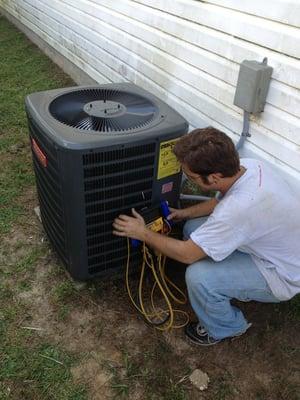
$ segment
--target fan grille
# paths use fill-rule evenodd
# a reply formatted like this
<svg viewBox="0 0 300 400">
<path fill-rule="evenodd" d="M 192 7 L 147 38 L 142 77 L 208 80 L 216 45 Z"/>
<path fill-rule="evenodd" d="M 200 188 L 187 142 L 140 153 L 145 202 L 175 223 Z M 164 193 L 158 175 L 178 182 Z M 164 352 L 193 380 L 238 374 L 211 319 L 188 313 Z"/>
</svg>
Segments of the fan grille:
<svg viewBox="0 0 300 400">
<path fill-rule="evenodd" d="M 70 92 L 62 95 L 53 100 L 49 107 L 49 111 L 54 118 L 62 123 L 87 133 L 119 133 L 124 132 L 128 133 L 145 127 L 150 124 L 154 120 L 158 113 L 158 109 L 152 102 L 145 98 L 134 93 L 117 90 L 97 88 L 93 89 L 86 89 Z"/>
</svg>

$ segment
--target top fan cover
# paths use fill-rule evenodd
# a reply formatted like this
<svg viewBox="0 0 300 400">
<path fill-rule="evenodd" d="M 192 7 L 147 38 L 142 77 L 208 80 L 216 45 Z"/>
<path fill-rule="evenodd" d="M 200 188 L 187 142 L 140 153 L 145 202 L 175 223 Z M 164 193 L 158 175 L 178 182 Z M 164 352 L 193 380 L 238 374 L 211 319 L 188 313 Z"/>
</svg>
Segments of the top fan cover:
<svg viewBox="0 0 300 400">
<path fill-rule="evenodd" d="M 155 119 L 158 113 L 158 108 L 149 100 L 137 94 L 113 89 L 91 88 L 68 93 L 62 95 L 54 99 L 49 106 L 49 110 L 52 116 L 59 121 L 71 127 L 90 133 L 103 133 L 124 132 L 128 133 L 147 126 Z"/>
</svg>

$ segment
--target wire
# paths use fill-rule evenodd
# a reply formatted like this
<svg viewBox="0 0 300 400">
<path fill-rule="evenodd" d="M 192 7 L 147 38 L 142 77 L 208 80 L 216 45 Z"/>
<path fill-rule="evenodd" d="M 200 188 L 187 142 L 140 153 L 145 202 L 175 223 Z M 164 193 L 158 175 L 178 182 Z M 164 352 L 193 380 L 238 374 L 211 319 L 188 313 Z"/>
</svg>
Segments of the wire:
<svg viewBox="0 0 300 400">
<path fill-rule="evenodd" d="M 189 321 L 189 316 L 185 311 L 174 309 L 171 300 L 176 303 L 181 305 L 186 304 L 187 300 L 185 293 L 174 284 L 166 274 L 165 271 L 166 257 L 159 253 L 154 254 L 143 242 L 142 246 L 142 259 L 140 275 L 138 287 L 138 303 L 134 300 L 130 286 L 129 281 L 130 253 L 130 240 L 127 238 L 127 246 L 126 281 L 126 286 L 129 297 L 133 305 L 146 321 L 160 331 L 167 331 L 173 328 L 174 329 L 184 327 Z M 144 303 L 144 286 L 146 267 L 148 267 L 152 274 L 154 282 L 150 294 L 151 311 L 147 312 Z M 155 306 L 154 295 L 158 289 L 166 305 L 166 309 L 159 309 Z M 168 221 L 164 220 L 167 230 L 163 229 L 162 231 L 168 235 L 171 231 L 171 226 Z M 175 324 L 175 321 L 178 314 L 184 317 L 184 321 L 180 324 Z M 170 288 L 171 287 L 177 292 L 177 297 L 172 291 Z"/>
</svg>

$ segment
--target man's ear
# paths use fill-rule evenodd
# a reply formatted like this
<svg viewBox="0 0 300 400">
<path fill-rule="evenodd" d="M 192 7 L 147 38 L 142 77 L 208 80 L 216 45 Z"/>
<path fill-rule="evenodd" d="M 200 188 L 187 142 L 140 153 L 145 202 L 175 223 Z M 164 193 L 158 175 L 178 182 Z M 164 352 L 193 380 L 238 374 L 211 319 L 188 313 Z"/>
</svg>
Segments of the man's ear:
<svg viewBox="0 0 300 400">
<path fill-rule="evenodd" d="M 207 177 L 209 184 L 215 184 L 220 182 L 220 181 L 223 177 L 224 176 L 220 173 L 213 173 L 207 176 Z"/>
</svg>

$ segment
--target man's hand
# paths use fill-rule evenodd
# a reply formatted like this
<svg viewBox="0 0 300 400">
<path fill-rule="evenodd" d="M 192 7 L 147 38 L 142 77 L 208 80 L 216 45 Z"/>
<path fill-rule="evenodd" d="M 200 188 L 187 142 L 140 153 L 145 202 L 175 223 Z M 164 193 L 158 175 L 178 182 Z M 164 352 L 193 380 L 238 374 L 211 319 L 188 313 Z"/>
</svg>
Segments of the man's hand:
<svg viewBox="0 0 300 400">
<path fill-rule="evenodd" d="M 113 227 L 114 227 L 113 234 L 118 236 L 127 237 L 144 241 L 145 231 L 147 229 L 143 217 L 132 208 L 132 213 L 133 217 L 125 215 L 120 215 L 114 220 Z"/>
<path fill-rule="evenodd" d="M 167 218 L 169 220 L 173 220 L 174 222 L 178 222 L 184 220 L 188 218 L 188 214 L 187 209 L 179 209 L 171 208 L 170 206 L 170 213 Z"/>
</svg>

